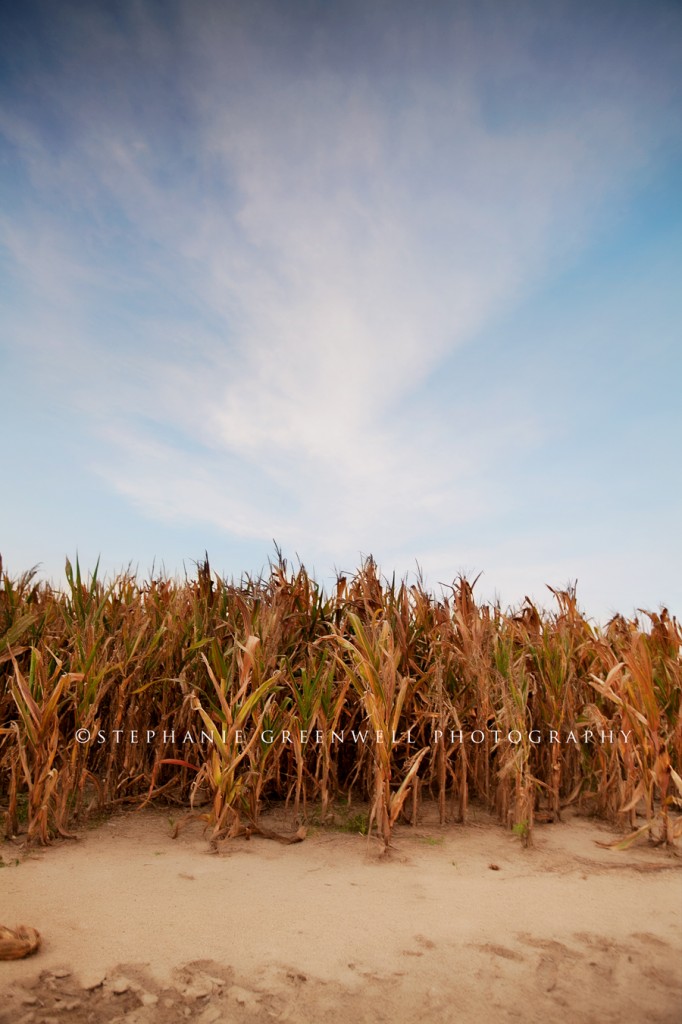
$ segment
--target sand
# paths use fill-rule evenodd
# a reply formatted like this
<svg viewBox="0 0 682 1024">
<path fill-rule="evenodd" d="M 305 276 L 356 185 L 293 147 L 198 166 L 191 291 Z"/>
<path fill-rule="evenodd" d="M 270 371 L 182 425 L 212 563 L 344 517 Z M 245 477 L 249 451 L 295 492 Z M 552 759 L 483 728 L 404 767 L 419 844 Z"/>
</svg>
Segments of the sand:
<svg viewBox="0 0 682 1024">
<path fill-rule="evenodd" d="M 175 1021 L 228 1022 L 486 1022 L 567 1020 L 578 1022 L 682 1022 L 682 858 L 643 843 L 623 852 L 598 846 L 615 838 L 605 825 L 580 817 L 538 828 L 531 849 L 479 811 L 466 827 L 428 823 L 397 828 L 393 850 L 381 858 L 379 844 L 357 835 L 317 827 L 299 845 L 285 846 L 257 837 L 232 841 L 213 854 L 199 824 L 191 823 L 172 840 L 168 813 L 148 811 L 116 817 L 46 850 L 25 852 L 13 842 L 0 845 L 0 924 L 36 926 L 44 939 L 38 954 L 24 960 L 0 963 L 0 1021 L 4 1024 L 73 1021 L 168 1024 Z"/>
</svg>

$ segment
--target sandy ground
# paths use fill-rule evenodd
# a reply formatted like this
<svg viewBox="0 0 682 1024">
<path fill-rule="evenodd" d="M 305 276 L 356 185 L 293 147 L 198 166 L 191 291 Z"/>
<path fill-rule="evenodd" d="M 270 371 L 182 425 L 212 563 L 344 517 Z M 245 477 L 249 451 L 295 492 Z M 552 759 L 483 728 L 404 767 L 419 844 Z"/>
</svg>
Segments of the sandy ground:
<svg viewBox="0 0 682 1024">
<path fill-rule="evenodd" d="M 257 837 L 233 841 L 212 854 L 199 825 L 191 824 L 173 841 L 167 813 L 130 813 L 83 833 L 79 839 L 26 855 L 11 843 L 0 844 L 0 925 L 34 925 L 44 937 L 40 952 L 24 961 L 0 962 L 0 1021 L 4 1024 L 103 1021 L 124 1024 L 287 1021 L 296 1022 L 544 1022 L 554 1017 L 575 1022 L 681 1022 L 682 1018 L 682 858 L 644 844 L 623 852 L 600 848 L 595 841 L 611 841 L 615 834 L 596 822 L 580 818 L 538 828 L 532 849 L 479 813 L 469 825 L 399 827 L 392 852 L 383 859 L 374 840 L 337 831 L 313 828 L 303 843 L 286 847 Z"/>
</svg>

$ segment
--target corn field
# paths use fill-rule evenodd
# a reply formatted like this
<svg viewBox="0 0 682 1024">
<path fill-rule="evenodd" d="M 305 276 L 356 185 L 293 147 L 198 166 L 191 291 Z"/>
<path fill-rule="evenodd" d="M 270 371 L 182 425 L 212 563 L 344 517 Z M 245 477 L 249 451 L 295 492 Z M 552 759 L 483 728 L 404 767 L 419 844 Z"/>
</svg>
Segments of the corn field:
<svg viewBox="0 0 682 1024">
<path fill-rule="evenodd" d="M 617 615 L 603 629 L 591 624 L 578 609 L 574 588 L 552 591 L 553 611 L 540 610 L 527 599 L 516 612 L 476 601 L 471 583 L 461 577 L 439 599 L 420 584 L 382 580 L 372 558 L 351 578 L 340 577 L 329 595 L 302 568 L 291 570 L 279 553 L 266 577 L 229 582 L 212 573 L 207 559 L 197 565 L 196 580 L 139 579 L 128 573 L 107 581 L 66 562 L 67 589 L 59 592 L 28 571 L 15 579 L 0 571 L 0 821 L 6 833 L 42 843 L 67 835 L 91 814 L 169 801 L 204 819 L 213 840 L 237 836 L 257 826 L 264 809 L 283 801 L 301 823 L 314 813 L 324 821 L 341 802 L 368 802 L 370 831 L 387 847 L 397 821 L 417 822 L 425 801 L 435 802 L 441 821 L 466 822 L 472 801 L 487 806 L 528 842 L 538 822 L 556 821 L 571 803 L 621 825 L 627 834 L 672 844 L 682 832 L 681 630 L 664 609 L 630 621 Z"/>
</svg>

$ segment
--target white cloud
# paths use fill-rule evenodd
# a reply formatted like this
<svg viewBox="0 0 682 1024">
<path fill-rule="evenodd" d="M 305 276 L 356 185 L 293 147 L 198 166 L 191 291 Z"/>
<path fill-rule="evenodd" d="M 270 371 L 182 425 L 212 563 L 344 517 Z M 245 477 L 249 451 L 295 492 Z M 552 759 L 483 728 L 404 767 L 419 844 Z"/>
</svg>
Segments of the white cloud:
<svg viewBox="0 0 682 1024">
<path fill-rule="evenodd" d="M 216 8 L 206 7 L 177 40 L 144 17 L 132 67 L 94 16 L 87 24 L 109 75 L 131 70 L 116 91 L 76 97 L 65 80 L 54 115 L 69 131 L 56 159 L 40 128 L 44 114 L 12 113 L 3 126 L 29 168 L 35 206 L 28 236 L 10 214 L 7 249 L 41 293 L 40 328 L 56 310 L 62 342 L 48 372 L 65 378 L 104 445 L 93 465 L 103 478 L 151 515 L 212 523 L 236 535 L 311 547 L 333 561 L 379 541 L 388 552 L 408 551 L 419 537 L 475 520 L 491 501 L 491 478 L 516 444 L 528 449 L 545 429 L 530 410 L 460 391 L 452 379 L 452 407 L 430 408 L 426 383 L 447 357 L 590 239 L 591 221 L 605 196 L 622 189 L 640 172 L 657 129 L 650 116 L 659 91 L 643 98 L 622 54 L 616 96 L 592 64 L 570 101 L 550 74 L 559 112 L 547 122 L 530 116 L 510 130 L 492 126 L 481 101 L 481 84 L 503 54 L 506 75 L 542 86 L 544 74 L 529 57 L 527 25 L 506 48 L 498 39 L 487 54 L 479 36 L 475 58 L 433 68 L 418 46 L 411 51 L 412 73 L 394 96 L 380 62 L 361 73 L 313 62 L 297 68 L 295 52 L 274 61 L 268 33 L 278 20 L 259 30 L 247 17 L 223 23 Z M 158 309 L 164 297 L 186 304 L 185 322 Z M 121 325 L 92 326 L 119 307 Z M 478 437 L 467 425 L 475 420 L 495 423 Z M 178 81 L 169 78 L 175 42 Z"/>
</svg>

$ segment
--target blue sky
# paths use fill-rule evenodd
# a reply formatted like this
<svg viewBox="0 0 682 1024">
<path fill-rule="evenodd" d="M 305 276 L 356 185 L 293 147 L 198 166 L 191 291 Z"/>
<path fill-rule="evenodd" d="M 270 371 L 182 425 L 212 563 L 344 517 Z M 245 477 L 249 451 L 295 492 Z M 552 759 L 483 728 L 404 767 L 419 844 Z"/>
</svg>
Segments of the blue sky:
<svg viewBox="0 0 682 1024">
<path fill-rule="evenodd" d="M 372 552 L 386 575 L 422 570 L 431 586 L 482 571 L 476 592 L 510 605 L 528 594 L 548 605 L 548 589 L 577 579 L 581 605 L 594 617 L 663 605 L 682 613 L 680 410 L 682 294 L 682 6 L 672 2 L 363 2 L 96 2 L 4 5 L 0 30 L 0 262 L 3 498 L 0 507 L 0 552 L 12 574 L 39 563 L 43 575 L 59 581 L 66 554 L 111 572 L 127 566 L 181 571 L 208 550 L 214 568 L 228 576 L 260 571 L 278 544 L 325 583 Z"/>
</svg>

